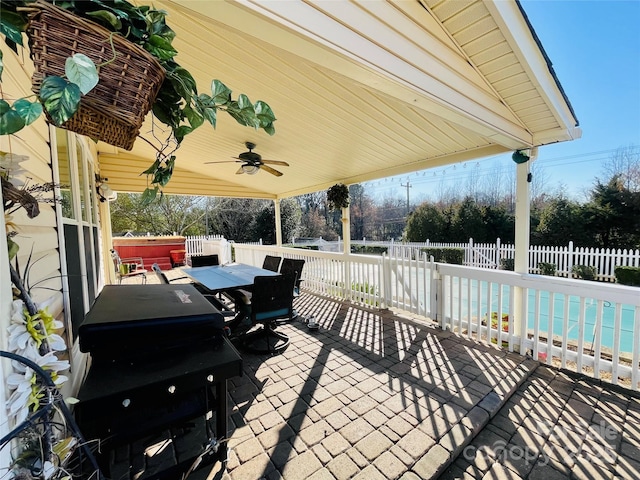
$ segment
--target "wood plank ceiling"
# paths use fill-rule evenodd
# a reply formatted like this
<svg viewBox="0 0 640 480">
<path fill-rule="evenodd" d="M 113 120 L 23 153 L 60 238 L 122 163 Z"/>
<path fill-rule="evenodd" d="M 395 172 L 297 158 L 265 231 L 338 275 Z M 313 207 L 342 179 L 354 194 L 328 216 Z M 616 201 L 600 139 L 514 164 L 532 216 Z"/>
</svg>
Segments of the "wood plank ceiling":
<svg viewBox="0 0 640 480">
<path fill-rule="evenodd" d="M 216 131 L 206 125 L 187 137 L 177 153 L 177 168 L 165 193 L 261 198 L 280 198 L 321 190 L 340 182 L 349 184 L 580 137 L 580 131 L 570 106 L 518 4 L 512 1 L 495 2 L 434 0 L 389 2 L 377 0 L 364 2 L 336 1 L 272 1 L 246 0 L 241 2 L 162 0 L 152 4 L 168 12 L 167 22 L 176 32 L 177 61 L 194 75 L 201 91 L 208 90 L 211 80 L 218 78 L 235 92 L 268 102 L 278 118 L 274 137 L 239 125 L 230 117 L 220 114 Z M 154 151 L 139 139 L 131 152 L 98 143 L 101 174 L 108 178 L 113 190 L 139 192 L 147 185 L 141 173 L 154 160 Z M 231 160 L 246 149 L 243 142 L 252 141 L 263 158 L 287 161 L 290 166 L 280 168 L 285 174 L 279 178 L 260 170 L 256 175 L 237 175 L 238 163 L 207 165 L 207 161 Z M 141 133 L 148 135 L 152 127 L 149 117 Z"/>
</svg>

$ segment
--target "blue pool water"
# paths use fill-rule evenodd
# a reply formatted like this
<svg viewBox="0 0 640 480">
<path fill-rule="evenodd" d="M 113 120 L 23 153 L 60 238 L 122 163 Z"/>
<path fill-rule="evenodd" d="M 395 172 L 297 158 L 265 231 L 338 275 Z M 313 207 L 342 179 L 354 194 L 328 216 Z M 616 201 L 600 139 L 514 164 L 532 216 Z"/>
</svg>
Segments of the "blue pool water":
<svg viewBox="0 0 640 480">
<path fill-rule="evenodd" d="M 564 325 L 563 318 L 565 310 L 565 302 L 568 302 L 568 339 L 576 341 L 579 335 L 580 297 L 555 294 L 553 302 L 553 334 L 562 338 Z M 633 305 L 622 305 L 621 313 L 620 352 L 631 352 L 633 344 L 634 309 Z M 601 345 L 606 348 L 613 349 L 614 339 L 615 304 L 604 301 L 603 308 L 601 335 Z M 509 288 L 505 287 L 502 298 L 502 309 L 498 305 L 497 284 L 492 284 L 491 308 L 487 308 L 487 282 L 481 282 L 480 310 L 485 316 L 487 311 L 496 312 L 500 310 L 505 313 L 509 312 Z M 597 313 L 597 301 L 587 299 L 585 306 L 583 339 L 586 344 L 591 344 L 595 338 L 595 325 Z M 540 335 L 547 337 L 549 326 L 549 305 L 550 293 L 541 291 L 538 312 Z M 527 320 L 529 329 L 534 330 L 536 293 L 531 290 L 528 300 L 528 313 Z M 474 280 L 472 284 L 473 297 L 472 302 L 473 311 L 477 313 L 477 284 Z M 466 297 L 466 288 L 462 288 L 463 296 Z"/>
<path fill-rule="evenodd" d="M 633 342 L 634 310 L 632 306 L 622 306 L 621 317 L 620 350 L 631 353 Z M 605 301 L 603 307 L 601 337 L 602 346 L 613 350 L 614 337 L 615 305 Z M 584 341 L 591 344 L 595 338 L 595 326 L 598 306 L 595 300 L 587 300 L 585 305 L 584 320 Z M 568 297 L 569 308 L 568 335 L 569 340 L 577 340 L 579 336 L 580 300 L 576 297 Z M 556 294 L 554 298 L 553 325 L 553 334 L 559 336 L 563 335 L 563 317 L 565 306 L 565 295 Z M 539 325 L 540 331 L 547 332 L 549 323 L 549 292 L 540 292 Z M 534 314 L 535 296 L 532 292 L 529 296 L 528 329 L 534 329 Z"/>
</svg>

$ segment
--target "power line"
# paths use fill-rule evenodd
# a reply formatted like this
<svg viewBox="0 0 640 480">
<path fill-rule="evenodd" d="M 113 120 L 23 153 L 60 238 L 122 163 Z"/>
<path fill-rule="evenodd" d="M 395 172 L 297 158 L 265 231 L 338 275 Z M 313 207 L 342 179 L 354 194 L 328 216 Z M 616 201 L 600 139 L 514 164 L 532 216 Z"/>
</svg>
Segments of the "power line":
<svg viewBox="0 0 640 480">
<path fill-rule="evenodd" d="M 554 168 L 556 167 L 595 162 L 601 162 L 611 158 L 611 154 L 618 152 L 619 148 L 563 156 L 545 159 L 538 159 L 533 165 L 535 169 L 536 166 L 547 167 L 552 163 Z M 439 183 L 443 180 L 449 181 L 462 180 L 468 178 L 470 174 L 470 170 L 465 171 L 456 169 L 458 163 L 441 169 L 429 169 L 422 171 L 422 176 L 426 178 L 428 170 L 431 174 L 427 178 L 414 180 L 414 185 L 423 185 L 433 183 Z M 497 156 L 475 161 L 474 173 L 481 177 L 499 174 L 511 174 L 514 172 L 505 165 L 497 166 L 494 164 L 487 166 L 480 166 L 480 160 L 486 165 L 488 160 L 498 160 L 501 156 Z M 383 180 L 379 180 L 374 182 L 367 182 L 368 185 L 379 191 L 389 190 L 395 187 L 392 182 L 387 187 L 379 185 Z M 640 155 L 640 146 L 631 146 L 630 149 L 635 149 Z M 409 182 L 409 175 L 413 175 L 420 176 L 420 171 L 407 175 L 407 182 Z M 466 169 L 470 162 L 464 162 L 461 168 Z M 580 157 L 580 160 L 574 161 L 564 161 L 567 160 L 572 160 Z M 407 185 L 401 184 L 401 188 Z M 384 179 L 385 182 L 389 179 Z M 391 180 L 393 183 L 393 176 Z"/>
</svg>

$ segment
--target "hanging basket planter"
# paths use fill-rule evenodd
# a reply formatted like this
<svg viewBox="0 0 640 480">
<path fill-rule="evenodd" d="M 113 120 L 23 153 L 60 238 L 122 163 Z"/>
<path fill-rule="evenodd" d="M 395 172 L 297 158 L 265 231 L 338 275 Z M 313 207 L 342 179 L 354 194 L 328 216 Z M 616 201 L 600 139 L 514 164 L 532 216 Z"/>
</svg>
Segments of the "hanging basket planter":
<svg viewBox="0 0 640 480">
<path fill-rule="evenodd" d="M 165 71 L 152 55 L 133 43 L 92 22 L 46 2 L 36 2 L 29 5 L 29 26 L 27 31 L 32 59 L 35 69 L 32 79 L 32 91 L 38 95 L 43 79 L 48 76 L 65 76 L 65 60 L 78 52 L 87 55 L 99 68 L 99 81 L 95 88 L 82 98 L 79 110 L 60 127 L 127 150 L 131 150 L 144 120 L 152 105 L 164 80 Z M 47 114 L 49 123 L 54 123 Z"/>
<path fill-rule="evenodd" d="M 520 164 L 525 163 L 530 159 L 530 155 L 528 150 L 516 150 L 512 155 L 512 159 L 516 164 Z"/>
<path fill-rule="evenodd" d="M 339 210 L 343 208 L 347 208 L 349 205 L 349 190 L 347 186 L 343 184 L 337 184 L 328 189 L 327 194 L 327 200 L 330 210 Z"/>
</svg>

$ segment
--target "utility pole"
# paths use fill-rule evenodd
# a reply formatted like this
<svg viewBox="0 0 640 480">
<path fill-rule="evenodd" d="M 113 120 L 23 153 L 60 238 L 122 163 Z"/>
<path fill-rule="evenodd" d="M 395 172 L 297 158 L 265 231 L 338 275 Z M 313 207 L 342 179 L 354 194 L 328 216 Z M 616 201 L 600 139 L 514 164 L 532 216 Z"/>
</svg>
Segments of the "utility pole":
<svg viewBox="0 0 640 480">
<path fill-rule="evenodd" d="M 412 186 L 410 183 L 409 179 L 406 184 L 402 184 L 401 182 L 401 187 L 406 187 L 407 191 L 406 209 L 407 211 L 406 213 L 408 218 L 410 207 L 409 188 L 413 187 Z"/>
</svg>

